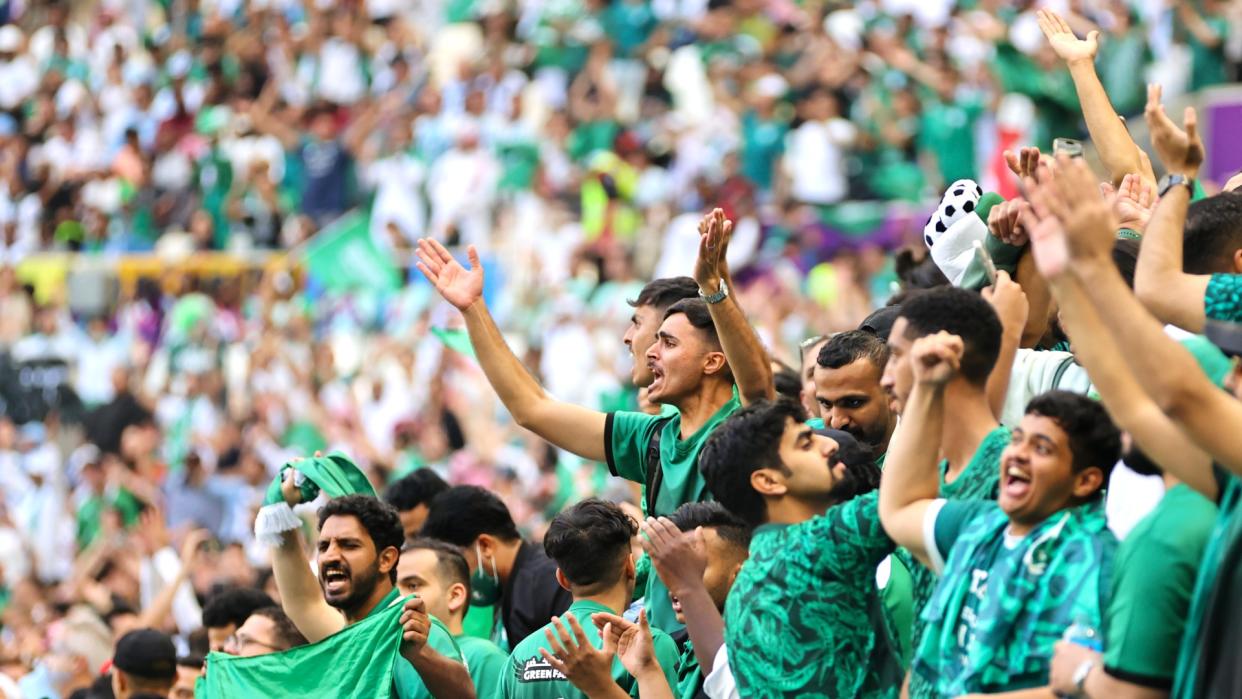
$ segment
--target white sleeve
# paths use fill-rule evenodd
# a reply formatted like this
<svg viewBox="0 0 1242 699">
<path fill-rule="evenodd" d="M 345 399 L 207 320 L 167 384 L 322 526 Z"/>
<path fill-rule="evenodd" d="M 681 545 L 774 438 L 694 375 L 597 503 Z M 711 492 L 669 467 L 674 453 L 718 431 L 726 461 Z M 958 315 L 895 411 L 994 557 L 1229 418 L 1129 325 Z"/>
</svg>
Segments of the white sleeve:
<svg viewBox="0 0 1242 699">
<path fill-rule="evenodd" d="M 935 527 L 937 519 L 946 502 L 946 499 L 936 499 L 931 502 L 925 511 L 923 523 L 923 532 L 924 544 L 931 570 L 938 576 L 943 574 L 945 566 L 945 555 L 938 548 L 935 537 Z"/>
<path fill-rule="evenodd" d="M 704 691 L 710 699 L 741 699 L 728 661 L 727 646 L 722 643 L 715 657 L 712 670 L 706 677 L 704 681 Z"/>
</svg>

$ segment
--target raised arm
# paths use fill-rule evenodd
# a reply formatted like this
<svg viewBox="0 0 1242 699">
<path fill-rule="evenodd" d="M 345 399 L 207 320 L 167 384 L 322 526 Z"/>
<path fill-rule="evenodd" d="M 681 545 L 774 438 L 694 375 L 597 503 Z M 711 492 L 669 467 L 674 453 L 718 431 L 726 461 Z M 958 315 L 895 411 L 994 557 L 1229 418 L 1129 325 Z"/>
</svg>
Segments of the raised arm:
<svg viewBox="0 0 1242 699">
<path fill-rule="evenodd" d="M 930 565 L 924 537 L 924 520 L 928 507 L 939 494 L 939 481 L 936 468 L 939 455 L 944 418 L 944 393 L 946 385 L 958 371 L 963 350 L 961 338 L 942 332 L 917 339 L 912 346 L 910 359 L 915 375 L 915 382 L 899 426 L 891 440 L 880 485 L 879 512 L 882 526 L 897 545 L 904 547 L 924 563 Z"/>
<path fill-rule="evenodd" d="M 1205 321 L 1204 299 L 1210 278 L 1206 275 L 1194 275 L 1183 272 L 1183 230 L 1191 195 L 1189 187 L 1175 187 L 1162 197 L 1148 223 L 1135 273 L 1135 291 L 1142 303 L 1160 320 L 1193 332 L 1201 332 Z M 1185 130 L 1179 129 L 1165 113 L 1161 104 L 1161 87 L 1154 84 L 1149 86 L 1145 115 L 1156 151 L 1171 174 L 1177 174 L 1192 180 L 1196 177 L 1204 152 L 1197 131 L 1196 115 L 1192 108 L 1187 108 L 1184 115 Z"/>
<path fill-rule="evenodd" d="M 1057 218 L 1048 215 L 1032 228 L 1032 248 L 1041 271 L 1048 279 L 1060 309 L 1060 318 L 1067 332 L 1073 339 L 1075 357 L 1086 369 L 1107 410 L 1119 427 L 1129 432 L 1138 447 L 1169 473 L 1214 500 L 1217 495 L 1217 485 L 1211 471 L 1211 459 L 1167 416 L 1144 390 L 1127 365 L 1122 352 L 1102 321 L 1079 280 L 1070 274 L 1066 264 L 1064 232 Z"/>
<path fill-rule="evenodd" d="M 530 374 L 508 346 L 490 314 L 482 297 L 483 271 L 477 252 L 473 246 L 468 249 L 469 269 L 458 263 L 439 242 L 423 238 L 418 243 L 419 268 L 443 297 L 461 311 L 477 358 L 489 382 L 516 422 L 551 443 L 587 459 L 605 461 L 605 414 L 553 399 Z"/>
<path fill-rule="evenodd" d="M 1070 260 L 1070 269 L 1079 279 L 1103 322 L 1121 347 L 1137 348 L 1124 354 L 1134 374 L 1162 411 L 1182 427 L 1195 442 L 1218 462 L 1236 473 L 1242 474 L 1242 445 L 1229 430 L 1220 430 L 1221 425 L 1242 424 L 1242 403 L 1215 387 L 1202 372 L 1189 351 L 1165 335 L 1161 324 L 1145 310 L 1125 284 L 1111 259 L 1114 220 L 1107 205 L 1094 189 L 1094 179 L 1084 163 L 1062 157 L 1054 186 L 1039 186 L 1028 180 L 1028 192 L 1035 192 L 1032 202 L 1038 216 L 1056 216 L 1067 232 L 1066 254 Z"/>
<path fill-rule="evenodd" d="M 686 620 L 686 626 L 695 654 L 705 675 L 710 672 L 719 649 L 724 643 L 724 620 L 702 581 L 707 564 L 701 532 L 681 532 L 671 520 L 662 517 L 648 519 L 642 524 L 643 547 L 650 557 L 656 572 L 671 594 L 680 601 Z"/>
<path fill-rule="evenodd" d="M 273 573 L 281 599 L 281 606 L 297 628 L 313 644 L 344 628 L 345 620 L 342 614 L 327 603 L 302 545 L 300 528 L 281 532 L 281 544 L 271 549 L 272 567 Z M 299 503 L 302 497 L 294 481 L 294 470 L 285 470 L 281 487 L 286 503 L 291 507 Z"/>
<path fill-rule="evenodd" d="M 143 609 L 139 617 L 139 628 L 147 627 L 160 628 L 171 614 L 175 597 L 192 572 L 201 554 L 202 545 L 212 537 L 208 530 L 192 530 L 185 536 L 180 554 L 181 565 L 174 579 L 165 585 L 147 607 Z"/>
<path fill-rule="evenodd" d="M 729 293 L 719 303 L 709 303 L 708 308 L 743 404 L 775 398 L 775 389 L 768 354 L 739 306 L 729 273 L 726 259 L 727 249 L 732 230 L 732 222 L 726 219 L 722 210 L 717 208 L 702 218 L 699 227 L 701 239 L 694 275 L 703 294 L 709 297 L 719 292 L 722 283 L 729 287 Z"/>
<path fill-rule="evenodd" d="M 996 284 L 983 290 L 983 296 L 992 305 L 1001 321 L 1002 329 L 1002 341 L 997 361 L 987 381 L 986 390 L 989 404 L 995 417 L 1000 420 L 1007 395 L 1014 363 L 1026 324 L 1029 307 L 1025 294 L 1020 286 L 1010 278 L 1007 272 L 998 271 Z"/>
<path fill-rule="evenodd" d="M 1037 14 L 1039 25 L 1054 51 L 1065 61 L 1076 89 L 1090 136 L 1114 184 L 1119 186 L 1125 174 L 1136 173 L 1154 184 L 1155 178 L 1150 166 L 1141 156 L 1141 151 L 1130 136 L 1124 123 L 1115 112 L 1099 79 L 1094 66 L 1098 45 L 1098 31 L 1091 31 L 1085 40 L 1078 39 L 1064 18 L 1050 10 L 1040 10 Z"/>
</svg>

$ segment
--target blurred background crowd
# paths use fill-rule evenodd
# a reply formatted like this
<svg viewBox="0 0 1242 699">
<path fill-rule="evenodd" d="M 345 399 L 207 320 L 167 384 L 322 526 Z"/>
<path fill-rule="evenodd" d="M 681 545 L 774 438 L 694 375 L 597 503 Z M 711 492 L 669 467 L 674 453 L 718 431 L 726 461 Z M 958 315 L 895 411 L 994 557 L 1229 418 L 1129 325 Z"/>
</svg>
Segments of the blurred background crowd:
<svg viewBox="0 0 1242 699">
<path fill-rule="evenodd" d="M 199 625 L 198 601 L 221 584 L 266 581 L 266 555 L 250 534 L 254 513 L 279 465 L 294 456 L 340 448 L 358 459 L 380 487 L 420 467 L 500 493 L 524 532 L 535 536 L 563 504 L 589 494 L 630 495 L 600 464 L 583 463 L 512 426 L 471 357 L 462 332 L 409 263 L 418 236 L 479 247 L 489 268 L 487 298 L 507 334 L 552 395 L 607 411 L 641 404 L 629 382 L 630 357 L 620 340 L 636 293 L 646 279 L 689 273 L 697 251 L 701 211 L 718 204 L 737 224 L 728 255 L 751 321 L 798 384 L 799 340 L 852 326 L 917 273 L 925 249 L 894 251 L 919 238 L 927 214 L 946 184 L 969 177 L 989 189 L 1010 188 L 1000 150 L 1084 133 L 1074 84 L 1036 25 L 1033 2 L 892 0 L 853 3 L 782 0 L 102 0 L 2 0 L 0 18 L 0 684 L 28 673 L 36 657 L 64 675 L 88 671 L 85 645 L 136 625 L 171 585 L 174 629 L 189 634 Z M 1237 81 L 1242 58 L 1242 2 L 1043 2 L 1066 15 L 1079 33 L 1102 32 L 1098 72 L 1118 114 L 1140 114 L 1149 78 L 1175 96 Z M 176 547 L 191 528 L 206 528 L 215 543 L 183 577 Z M 326 235 L 361 235 L 361 247 L 327 250 L 320 268 L 297 264 Z M 79 600 L 97 607 L 112 628 L 64 613 Z M 142 252 L 156 262 L 126 268 Z"/>
</svg>

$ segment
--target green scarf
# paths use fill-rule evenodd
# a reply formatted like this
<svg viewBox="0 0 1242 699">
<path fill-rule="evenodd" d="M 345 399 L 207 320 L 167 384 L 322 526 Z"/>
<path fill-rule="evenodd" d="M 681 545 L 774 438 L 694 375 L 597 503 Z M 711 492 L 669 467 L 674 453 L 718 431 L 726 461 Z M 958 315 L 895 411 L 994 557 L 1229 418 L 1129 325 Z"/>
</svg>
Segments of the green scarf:
<svg viewBox="0 0 1242 699">
<path fill-rule="evenodd" d="M 348 689 L 348 695 L 357 699 L 389 699 L 393 696 L 394 670 L 401 646 L 400 617 L 404 605 L 398 600 L 319 642 L 276 653 L 252 657 L 239 657 L 213 651 L 208 657 L 205 685 L 200 693 L 196 687 L 196 699 L 244 697 L 308 697 L 323 696 L 334 689 Z"/>
<path fill-rule="evenodd" d="M 281 485 L 285 472 L 292 469 L 304 503 L 317 498 L 321 490 L 331 498 L 354 494 L 362 494 L 374 497 L 376 493 L 366 476 L 353 461 L 343 454 L 335 452 L 326 456 L 301 459 L 285 463 L 267 490 L 264 502 L 255 520 L 255 534 L 260 541 L 270 546 L 279 545 L 280 533 L 301 527 L 301 522 L 285 502 L 281 489 Z"/>
<path fill-rule="evenodd" d="M 928 627 L 915 657 L 915 671 L 934 682 L 941 697 L 1009 690 L 1045 685 L 1054 643 L 1075 620 L 1082 619 L 1098 629 L 1102 623 L 1102 598 L 1106 593 L 1117 541 L 1108 530 L 1102 500 L 1055 514 L 1032 531 L 1013 549 L 1004 549 L 1008 517 L 997 507 L 973 520 L 954 544 L 941 581 L 922 615 Z M 989 569 L 984 596 L 976 608 L 971 630 L 974 639 L 963 648 L 958 635 L 977 569 Z"/>
</svg>

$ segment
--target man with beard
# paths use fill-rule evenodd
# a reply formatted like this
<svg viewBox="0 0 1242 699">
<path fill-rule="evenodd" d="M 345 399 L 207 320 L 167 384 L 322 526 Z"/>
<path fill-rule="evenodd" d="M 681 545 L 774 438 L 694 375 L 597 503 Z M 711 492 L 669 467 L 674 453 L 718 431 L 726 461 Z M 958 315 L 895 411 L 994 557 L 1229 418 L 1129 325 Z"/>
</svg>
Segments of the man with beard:
<svg viewBox="0 0 1242 699">
<path fill-rule="evenodd" d="M 680 300 L 665 312 L 654 342 L 644 356 L 652 377 L 647 396 L 651 402 L 676 407 L 676 414 L 657 416 L 625 411 L 603 413 L 558 401 L 546 393 L 510 350 L 483 300 L 483 272 L 475 249 L 468 250 L 469 268 L 461 266 L 439 242 L 425 238 L 419 242 L 419 268 L 442 296 L 462 312 L 479 362 L 494 389 L 517 423 L 559 447 L 590 460 L 607 463 L 612 474 L 644 485 L 645 514 L 667 515 L 686 502 L 705 500 L 711 496 L 697 466 L 699 453 L 709 434 L 743 403 L 775 396 L 767 354 L 730 290 L 731 281 L 725 255 L 733 226 L 717 208 L 700 223 L 701 242 L 695 273 L 701 299 Z M 670 633 L 679 629 L 668 594 L 657 576 L 648 576 L 643 596 L 653 625 Z M 638 336 L 630 338 L 632 351 L 646 340 Z"/>
<path fill-rule="evenodd" d="M 273 569 L 285 611 L 308 641 L 315 643 L 396 603 L 401 597 L 396 585 L 396 569 L 404 534 L 396 509 L 369 495 L 348 495 L 330 500 L 318 513 L 319 533 L 317 544 L 318 579 L 311 571 L 296 530 L 281 532 L 281 544 L 273 550 Z M 448 630 L 428 614 L 423 601 L 413 597 L 404 603 L 401 650 L 393 669 L 393 696 L 402 699 L 418 698 L 455 699 L 474 696 L 473 683 Z M 292 506 L 302 501 L 292 470 L 287 470 L 281 488 L 286 503 Z"/>
<path fill-rule="evenodd" d="M 814 372 L 814 397 L 819 406 L 820 424 L 811 421 L 813 427 L 826 427 L 847 432 L 877 454 L 877 464 L 881 465 L 896 423 L 896 416 L 880 383 L 888 357 L 888 349 L 883 339 L 865 330 L 854 330 L 833 335 L 819 351 Z"/>
<path fill-rule="evenodd" d="M 961 338 L 963 346 L 960 370 L 954 373 L 944 391 L 945 411 L 954 418 L 945 421 L 937 440 L 928 440 L 923 444 L 938 460 L 935 470 L 938 475 L 940 497 L 955 500 L 993 500 L 997 494 L 999 457 L 1010 440 L 1009 430 L 999 424 L 988 401 L 987 383 L 1000 351 L 1002 326 L 992 306 L 977 293 L 951 287 L 940 287 L 917 295 L 904 302 L 888 339 L 890 354 L 881 383 L 890 398 L 890 410 L 901 415 L 914 384 L 914 370 L 910 358 L 910 349 L 918 339 L 944 331 Z M 921 643 L 924 625 L 922 613 L 935 588 L 935 576 L 926 566 L 904 553 L 899 553 L 911 575 L 913 594 L 913 624 L 910 647 L 916 650 Z M 930 692 L 917 675 L 911 675 L 910 697 L 929 697 Z"/>
<path fill-rule="evenodd" d="M 742 567 L 725 602 L 724 646 L 703 670 L 714 674 L 727 663 L 742 697 L 804 696 L 895 697 L 901 681 L 900 659 L 875 582 L 875 568 L 895 547 L 879 522 L 877 486 L 880 474 L 869 451 L 850 435 L 833 429 L 817 432 L 805 424 L 806 414 L 796 402 L 761 402 L 737 412 L 708 439 L 700 463 L 711 489 L 725 508 L 754 528 L 747 562 Z"/>
</svg>

